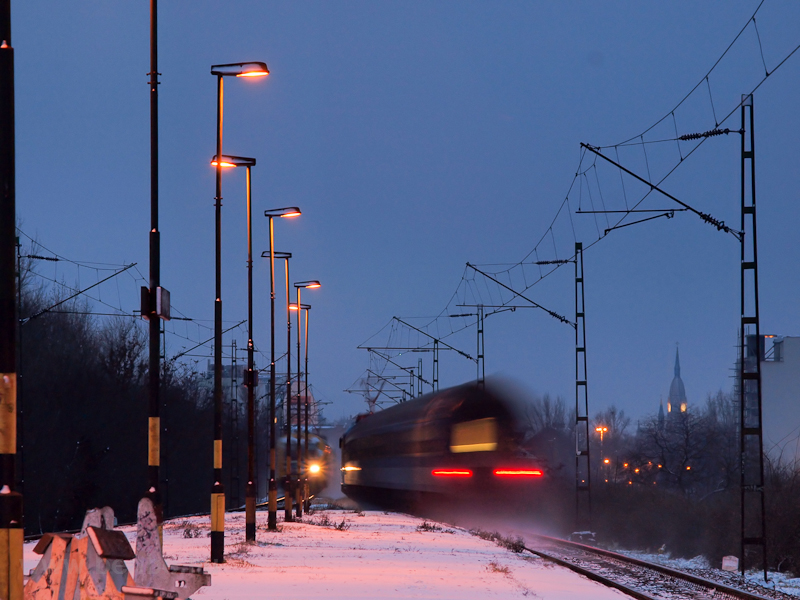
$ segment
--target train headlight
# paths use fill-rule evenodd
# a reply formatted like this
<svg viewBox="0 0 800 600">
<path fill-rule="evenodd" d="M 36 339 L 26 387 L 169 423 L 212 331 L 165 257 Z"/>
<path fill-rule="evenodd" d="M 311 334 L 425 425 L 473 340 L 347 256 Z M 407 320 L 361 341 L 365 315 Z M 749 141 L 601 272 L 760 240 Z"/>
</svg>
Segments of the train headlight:
<svg viewBox="0 0 800 600">
<path fill-rule="evenodd" d="M 309 472 L 313 475 L 319 474 L 321 471 L 321 466 L 318 464 L 314 463 L 309 466 Z"/>
</svg>

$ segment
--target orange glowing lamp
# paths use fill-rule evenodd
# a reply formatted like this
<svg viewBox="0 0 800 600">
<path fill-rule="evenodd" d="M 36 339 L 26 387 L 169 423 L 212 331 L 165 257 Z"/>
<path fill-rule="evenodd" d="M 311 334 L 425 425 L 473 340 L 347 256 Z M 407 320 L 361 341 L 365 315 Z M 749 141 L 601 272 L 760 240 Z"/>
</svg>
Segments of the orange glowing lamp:
<svg viewBox="0 0 800 600">
<path fill-rule="evenodd" d="M 212 65 L 211 70 L 211 74 L 220 77 L 230 76 L 241 77 L 261 77 L 269 75 L 269 70 L 265 62 L 243 62 L 241 63 L 234 63 L 218 65 Z"/>
<path fill-rule="evenodd" d="M 255 166 L 256 162 L 255 158 L 226 155 L 221 155 L 221 161 L 218 162 L 218 158 L 216 155 L 212 157 L 210 165 L 216 167 L 219 165 L 224 168 L 243 167 L 250 167 Z"/>
<path fill-rule="evenodd" d="M 269 209 L 264 212 L 265 216 L 269 218 L 282 217 L 296 217 L 302 214 L 298 207 L 281 207 L 283 208 Z"/>
</svg>

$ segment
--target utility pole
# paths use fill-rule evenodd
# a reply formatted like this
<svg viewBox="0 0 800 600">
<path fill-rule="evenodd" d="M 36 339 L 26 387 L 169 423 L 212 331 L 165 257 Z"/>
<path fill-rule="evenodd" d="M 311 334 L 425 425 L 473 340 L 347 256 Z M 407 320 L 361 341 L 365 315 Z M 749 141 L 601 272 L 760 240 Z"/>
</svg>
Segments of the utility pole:
<svg viewBox="0 0 800 600">
<path fill-rule="evenodd" d="M 764 457 L 763 452 L 761 364 L 763 352 L 763 339 L 760 334 L 758 282 L 754 128 L 753 95 L 746 95 L 742 97 L 741 112 L 741 330 L 741 338 L 739 364 L 740 445 L 741 461 L 741 569 L 743 577 L 746 569 L 746 551 L 748 546 L 760 546 L 765 580 L 767 580 L 766 527 L 764 488 Z"/>
<path fill-rule="evenodd" d="M 17 373 L 16 368 L 16 340 L 17 322 L 15 290 L 15 249 L 16 245 L 15 182 L 15 115 L 14 92 L 14 54 L 11 42 L 11 0 L 0 0 L 0 597 L 9 600 L 21 600 L 23 596 L 23 512 L 22 495 L 15 491 Z"/>
<path fill-rule="evenodd" d="M 232 355 L 230 371 L 231 378 L 230 385 L 231 396 L 230 413 L 230 442 L 231 446 L 230 455 L 230 500 L 233 506 L 239 507 L 240 503 L 239 450 L 239 411 L 238 392 L 239 394 L 237 371 L 238 371 L 237 356 L 237 343 L 234 338 L 231 343 L 231 349 Z"/>
<path fill-rule="evenodd" d="M 151 222 L 149 237 L 149 289 L 147 306 L 142 307 L 149 320 L 149 357 L 148 380 L 149 411 L 148 430 L 148 461 L 149 487 L 147 495 L 153 503 L 160 534 L 163 520 L 163 510 L 159 488 L 159 476 L 161 452 L 160 443 L 161 424 L 160 419 L 160 340 L 161 322 L 158 307 L 158 297 L 160 293 L 160 234 L 158 228 L 158 94 L 157 35 L 157 0 L 150 0 L 150 138 L 151 160 L 150 194 Z"/>
<path fill-rule="evenodd" d="M 576 419 L 575 425 L 576 457 L 576 514 L 575 527 L 576 531 L 591 531 L 592 525 L 590 454 L 587 366 L 585 328 L 584 277 L 582 243 L 578 242 L 575 246 L 575 344 L 576 357 L 575 361 L 576 385 L 575 411 Z"/>
</svg>

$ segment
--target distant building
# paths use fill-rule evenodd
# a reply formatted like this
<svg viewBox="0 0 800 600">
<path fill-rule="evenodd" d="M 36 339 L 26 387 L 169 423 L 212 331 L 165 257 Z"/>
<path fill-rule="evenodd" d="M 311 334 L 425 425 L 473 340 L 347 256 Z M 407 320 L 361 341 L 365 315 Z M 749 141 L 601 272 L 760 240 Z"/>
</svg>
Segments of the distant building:
<svg viewBox="0 0 800 600">
<path fill-rule="evenodd" d="M 680 367 L 678 350 L 676 347 L 676 354 L 674 370 L 674 377 L 671 383 L 668 397 L 667 410 L 668 416 L 673 417 L 678 414 L 687 412 L 687 400 L 685 391 L 685 387 L 680 375 Z"/>
<path fill-rule="evenodd" d="M 800 337 L 764 335 L 759 348 L 762 378 L 762 422 L 764 451 L 772 457 L 792 461 L 800 460 Z M 754 350 L 755 344 L 749 339 L 750 350 Z"/>
</svg>

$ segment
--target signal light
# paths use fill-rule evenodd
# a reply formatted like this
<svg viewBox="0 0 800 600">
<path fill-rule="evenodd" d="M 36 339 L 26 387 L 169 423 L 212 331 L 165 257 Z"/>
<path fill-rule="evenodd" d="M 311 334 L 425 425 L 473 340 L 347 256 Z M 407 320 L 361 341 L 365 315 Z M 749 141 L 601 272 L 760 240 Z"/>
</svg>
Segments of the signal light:
<svg viewBox="0 0 800 600">
<path fill-rule="evenodd" d="M 435 469 L 431 471 L 433 476 L 442 477 L 471 477 L 473 474 L 471 470 L 467 469 Z"/>
<path fill-rule="evenodd" d="M 539 477 L 543 476 L 543 472 L 538 469 L 495 469 L 493 475 L 503 477 Z"/>
</svg>

